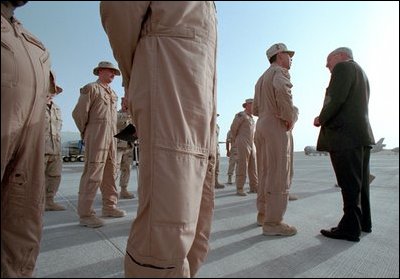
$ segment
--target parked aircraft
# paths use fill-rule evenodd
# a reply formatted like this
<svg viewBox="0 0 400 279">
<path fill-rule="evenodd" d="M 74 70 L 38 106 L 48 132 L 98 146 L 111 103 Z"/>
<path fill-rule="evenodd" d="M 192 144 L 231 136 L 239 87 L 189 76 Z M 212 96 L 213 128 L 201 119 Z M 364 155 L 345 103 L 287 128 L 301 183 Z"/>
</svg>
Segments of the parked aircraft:
<svg viewBox="0 0 400 279">
<path fill-rule="evenodd" d="M 304 149 L 304 151 L 305 155 L 312 156 L 310 155 L 314 156 L 319 155 L 319 156 L 323 155 L 326 156 L 330 153 L 323 151 L 317 151 L 315 146 L 306 146 Z"/>
<path fill-rule="evenodd" d="M 372 146 L 371 153 L 379 152 L 383 150 L 383 149 L 386 145 L 387 144 L 383 144 L 384 138 L 381 138 L 376 144 Z"/>
</svg>

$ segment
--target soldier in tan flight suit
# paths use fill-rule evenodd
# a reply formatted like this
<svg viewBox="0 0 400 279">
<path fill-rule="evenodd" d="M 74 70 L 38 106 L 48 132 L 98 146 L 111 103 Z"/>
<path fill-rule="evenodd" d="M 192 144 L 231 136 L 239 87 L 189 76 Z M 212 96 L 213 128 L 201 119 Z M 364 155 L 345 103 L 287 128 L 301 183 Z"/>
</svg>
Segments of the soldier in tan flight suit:
<svg viewBox="0 0 400 279">
<path fill-rule="evenodd" d="M 257 200 L 257 206 L 258 212 L 257 219 L 257 223 L 263 225 L 263 235 L 279 235 L 288 236 L 296 234 L 296 228 L 283 223 L 283 217 L 286 211 L 289 195 L 289 191 L 293 176 L 293 143 L 292 130 L 298 117 L 298 110 L 293 104 L 292 100 L 290 76 L 289 71 L 294 51 L 289 51 L 285 44 L 279 43 L 271 46 L 266 52 L 268 59 L 271 64 L 259 79 L 255 87 L 255 94 L 253 108 L 254 115 L 258 116 L 257 127 L 257 131 L 255 141 L 257 148 L 257 159 L 259 171 L 260 185 Z"/>
<path fill-rule="evenodd" d="M 133 161 L 133 142 L 124 141 L 124 140 L 117 139 L 117 176 L 116 180 L 117 182 L 119 177 L 119 185 L 121 189 L 120 195 L 120 199 L 132 199 L 135 197 L 134 193 L 128 191 L 127 188 L 129 183 L 131 168 Z M 120 131 L 127 127 L 129 124 L 133 124 L 131 116 L 128 112 L 128 108 L 126 102 L 126 100 L 123 96 L 121 99 L 121 109 L 117 113 L 117 131 Z"/>
<path fill-rule="evenodd" d="M 225 185 L 219 183 L 219 179 L 218 178 L 219 174 L 220 152 L 218 137 L 219 139 L 219 133 L 220 129 L 218 124 L 216 124 L 216 157 L 215 174 L 215 187 L 216 189 L 220 189 L 225 188 Z M 220 114 L 217 114 L 217 118 L 219 115 Z"/>
<path fill-rule="evenodd" d="M 226 150 L 227 156 L 229 159 L 229 163 L 228 170 L 227 175 L 228 173 L 228 184 L 233 184 L 232 179 L 232 178 L 235 168 L 237 160 L 237 148 L 233 145 L 232 140 L 231 131 L 229 130 L 226 137 Z"/>
<path fill-rule="evenodd" d="M 230 128 L 233 144 L 237 149 L 236 181 L 237 195 L 242 196 L 248 195 L 244 191 L 244 185 L 246 181 L 246 173 L 248 173 L 250 190 L 249 193 L 257 193 L 258 181 L 256 157 L 256 150 L 254 142 L 255 122 L 252 115 L 252 107 L 253 99 L 246 99 L 245 103 L 242 105 L 245 110 L 236 114 Z"/>
<path fill-rule="evenodd" d="M 48 50 L 36 37 L 26 30 L 14 16 L 14 11 L 16 7 L 24 5 L 27 1 L 1 1 L 1 278 L 14 277 L 32 277 L 40 247 L 43 223 L 42 217 L 44 210 L 44 179 L 45 115 L 46 97 L 49 92 L 54 92 L 55 88 L 50 88 L 50 58 Z"/>
<path fill-rule="evenodd" d="M 78 205 L 78 213 L 80 217 L 80 224 L 89 227 L 99 227 L 104 224 L 102 220 L 96 217 L 93 207 L 93 203 L 98 189 L 100 187 L 103 203 L 102 216 L 107 217 L 122 217 L 126 215 L 125 211 L 117 208 L 118 193 L 115 182 L 116 170 L 116 140 L 114 136 L 116 133 L 117 113 L 116 109 L 117 95 L 109 85 L 113 80 L 115 75 L 120 75 L 120 71 L 110 62 L 103 61 L 93 70 L 93 74 L 99 77 L 97 81 L 88 84 L 81 88 L 80 97 L 77 104 L 72 113 L 72 115 L 84 141 L 85 145 L 85 164 L 80 183 Z"/>
<path fill-rule="evenodd" d="M 45 187 L 46 191 L 45 208 L 46 211 L 60 211 L 65 210 L 65 207 L 55 202 L 54 203 L 54 198 L 59 188 L 61 180 L 62 165 L 61 150 L 61 130 L 62 126 L 61 111 L 58 105 L 56 105 L 52 99 L 63 91 L 61 87 L 55 85 L 55 81 L 53 77 L 52 81 L 56 88 L 56 92 L 47 95 L 46 117 L 45 150 Z"/>
<path fill-rule="evenodd" d="M 138 136 L 140 140 L 140 156 L 138 192 L 139 204 L 137 216 L 133 223 L 127 246 L 125 260 L 125 277 L 194 277 L 207 255 L 214 203 L 214 181 L 216 146 L 216 37 L 217 33 L 215 4 L 210 1 L 102 1 L 100 7 L 102 22 L 122 74 L 130 109 L 137 128 Z"/>
</svg>

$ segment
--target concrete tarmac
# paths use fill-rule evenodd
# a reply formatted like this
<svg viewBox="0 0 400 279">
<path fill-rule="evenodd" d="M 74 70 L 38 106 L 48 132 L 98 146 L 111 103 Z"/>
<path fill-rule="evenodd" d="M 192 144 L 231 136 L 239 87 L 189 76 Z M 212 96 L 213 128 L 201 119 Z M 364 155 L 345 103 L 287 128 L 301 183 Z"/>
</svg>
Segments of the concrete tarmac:
<svg viewBox="0 0 400 279">
<path fill-rule="evenodd" d="M 256 193 L 243 197 L 237 197 L 235 185 L 226 185 L 225 189 L 215 189 L 215 209 L 210 242 L 210 251 L 206 261 L 197 275 L 198 278 L 230 277 L 235 278 L 379 278 L 399 278 L 399 156 L 384 151 L 371 155 L 371 173 L 377 177 L 371 184 L 371 201 L 373 225 L 371 233 L 362 233 L 360 242 L 356 243 L 343 240 L 336 240 L 323 237 L 318 231 L 336 226 L 342 215 L 342 202 L 340 189 L 334 186 L 336 181 L 328 156 L 306 156 L 301 152 L 295 152 L 293 185 L 290 191 L 300 199 L 289 202 L 284 221 L 297 228 L 298 233 L 292 237 L 269 236 L 262 235 L 262 229 L 256 225 Z M 44 212 L 44 224 L 41 248 L 36 267 L 36 277 L 45 278 L 124 278 L 123 263 L 126 244 L 132 221 L 136 215 L 138 200 L 119 200 L 119 207 L 127 211 L 128 215 L 122 218 L 104 218 L 105 226 L 95 229 L 78 226 L 79 218 L 77 214 L 77 198 L 83 163 L 64 163 L 60 189 L 55 200 L 68 208 L 65 212 Z M 219 182 L 227 183 L 227 158 L 221 158 Z M 128 189 L 136 194 L 137 182 L 137 170 L 135 166 L 131 172 L 131 179 Z M 94 206 L 98 216 L 101 216 L 101 195 L 99 190 Z M 249 189 L 247 184 L 245 190 Z"/>
</svg>

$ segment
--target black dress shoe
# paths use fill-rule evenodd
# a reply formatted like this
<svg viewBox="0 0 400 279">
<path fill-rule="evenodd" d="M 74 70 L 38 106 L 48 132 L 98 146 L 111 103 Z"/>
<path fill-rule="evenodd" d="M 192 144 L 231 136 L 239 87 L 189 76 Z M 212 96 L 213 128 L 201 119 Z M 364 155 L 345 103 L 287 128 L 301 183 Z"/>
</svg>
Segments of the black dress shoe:
<svg viewBox="0 0 400 279">
<path fill-rule="evenodd" d="M 359 242 L 360 240 L 358 236 L 353 236 L 342 231 L 337 228 L 333 228 L 330 230 L 325 230 L 323 229 L 320 231 L 323 236 L 335 239 L 341 239 L 350 241 L 355 242 Z"/>
<path fill-rule="evenodd" d="M 372 231 L 372 229 L 370 228 L 362 228 L 362 232 L 371 233 Z"/>
</svg>

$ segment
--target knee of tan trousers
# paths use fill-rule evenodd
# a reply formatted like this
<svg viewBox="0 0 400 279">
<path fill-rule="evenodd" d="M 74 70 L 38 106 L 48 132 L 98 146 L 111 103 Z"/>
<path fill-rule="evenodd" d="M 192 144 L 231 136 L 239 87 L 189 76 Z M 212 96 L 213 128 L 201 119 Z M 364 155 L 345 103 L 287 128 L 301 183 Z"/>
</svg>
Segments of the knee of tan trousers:
<svg viewBox="0 0 400 279">
<path fill-rule="evenodd" d="M 124 266 L 125 278 L 190 278 L 190 273 L 188 261 L 186 259 L 182 262 L 172 263 L 165 266 L 156 265 L 150 262 L 139 262 L 140 259 L 134 259 L 132 255 L 126 253 L 124 262 Z"/>
<path fill-rule="evenodd" d="M 278 223 L 282 222 L 283 220 L 284 215 L 286 211 L 288 202 L 288 193 L 283 192 L 281 193 L 272 193 L 268 192 L 270 193 L 265 193 L 265 222 Z"/>
</svg>

